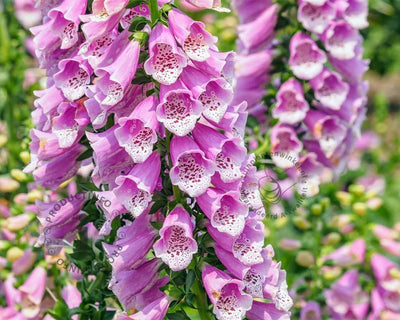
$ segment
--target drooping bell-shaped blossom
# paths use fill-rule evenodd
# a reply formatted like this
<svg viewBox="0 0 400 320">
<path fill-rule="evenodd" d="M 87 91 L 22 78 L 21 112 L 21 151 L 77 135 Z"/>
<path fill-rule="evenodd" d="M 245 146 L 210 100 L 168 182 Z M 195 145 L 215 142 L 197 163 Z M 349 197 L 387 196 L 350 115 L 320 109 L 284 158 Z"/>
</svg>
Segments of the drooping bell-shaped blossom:
<svg viewBox="0 0 400 320">
<path fill-rule="evenodd" d="M 248 215 L 248 207 L 240 201 L 240 193 L 233 191 L 225 193 L 220 190 L 212 188 L 210 188 L 203 194 L 195 199 L 204 213 L 210 220 L 212 226 L 220 232 L 224 232 L 232 236 L 237 236 L 242 233 L 245 225 L 245 220 Z"/>
<path fill-rule="evenodd" d="M 348 23 L 355 29 L 362 29 L 368 27 L 368 20 L 367 22 L 368 14 L 368 2 L 364 0 L 348 0 L 346 2 L 345 9 L 340 12 L 344 20 Z"/>
<path fill-rule="evenodd" d="M 168 85 L 175 83 L 184 68 L 187 64 L 187 59 L 183 52 L 179 49 L 172 33 L 167 27 L 160 23 L 152 30 L 149 40 L 149 50 L 150 58 L 144 63 L 144 68 L 147 74 L 151 75 L 155 80 L 163 84 Z"/>
<path fill-rule="evenodd" d="M 61 295 L 63 299 L 67 305 L 70 309 L 79 307 L 82 301 L 82 297 L 80 292 L 74 284 L 68 283 L 61 291 Z M 76 315 L 72 316 L 72 320 L 77 320 L 79 316 Z"/>
<path fill-rule="evenodd" d="M 14 3 L 15 15 L 18 20 L 23 26 L 26 30 L 27 29 L 36 25 L 41 21 L 42 15 L 41 10 L 35 7 L 35 2 L 32 0 L 15 0 Z"/>
<path fill-rule="evenodd" d="M 17 289 L 20 293 L 20 303 L 22 307 L 22 313 L 25 317 L 30 318 L 39 315 L 41 302 L 44 295 L 46 282 L 46 272 L 43 267 L 37 266 L 30 274 L 24 283 Z"/>
<path fill-rule="evenodd" d="M 93 150 L 93 158 L 95 163 L 95 167 L 92 173 L 92 180 L 96 186 L 100 186 L 100 184 L 109 184 L 113 187 L 116 187 L 115 180 L 121 173 L 126 174 L 134 167 L 134 163 L 130 155 L 123 148 L 119 146 L 115 133 L 117 126 L 115 126 L 103 132 L 97 134 L 86 132 L 87 137 Z"/>
<path fill-rule="evenodd" d="M 313 301 L 308 301 L 304 307 L 302 309 L 300 315 L 300 320 L 321 320 L 321 309 L 319 304 Z"/>
<path fill-rule="evenodd" d="M 189 89 L 185 87 L 181 80 L 177 80 L 174 84 L 167 86 L 162 85 L 160 89 L 160 102 L 157 107 L 157 118 L 169 131 L 178 136 L 184 136 L 192 131 L 203 110 L 203 107 L 201 103 L 193 97 L 192 93 Z"/>
<path fill-rule="evenodd" d="M 155 300 L 155 301 L 148 305 L 139 312 L 136 313 L 129 316 L 125 315 L 121 315 L 116 318 L 119 320 L 145 320 L 149 319 L 154 320 L 164 320 L 168 310 L 168 308 L 171 301 L 165 294 L 164 296 Z"/>
<path fill-rule="evenodd" d="M 200 147 L 209 159 L 215 162 L 216 166 L 216 170 L 220 176 L 221 180 L 226 183 L 237 181 L 238 179 L 242 177 L 241 168 L 246 158 L 246 149 L 241 144 L 241 139 L 237 138 L 229 139 L 218 131 L 211 128 L 205 125 L 197 124 L 192 133 L 195 141 Z"/>
<path fill-rule="evenodd" d="M 229 12 L 229 10 L 221 6 L 221 0 L 182 0 L 182 5 L 189 10 L 198 11 L 198 10 L 207 9 L 211 9 L 222 12 Z"/>
<path fill-rule="evenodd" d="M 112 244 L 102 243 L 109 261 L 113 268 L 113 272 L 117 274 L 121 271 L 136 268 L 142 261 L 142 260 L 148 253 L 153 244 L 154 239 L 156 235 L 156 230 L 150 225 L 150 216 L 145 212 L 129 224 L 118 229 L 117 236 L 118 239 Z M 133 247 L 132 243 L 136 243 Z"/>
<path fill-rule="evenodd" d="M 54 79 L 56 87 L 62 90 L 64 96 L 70 101 L 74 101 L 82 97 L 85 93 L 87 85 L 90 83 L 90 77 L 93 71 L 88 62 L 78 56 L 71 58 L 62 60 L 59 64 L 60 71 L 54 75 Z"/>
<path fill-rule="evenodd" d="M 380 244 L 384 251 L 398 257 L 400 257 L 400 242 L 398 241 L 393 240 L 389 239 L 381 239 L 380 242 Z"/>
<path fill-rule="evenodd" d="M 316 5 L 311 3 L 307 1 L 300 0 L 298 12 L 298 20 L 302 23 L 303 27 L 309 31 L 313 32 L 317 34 L 322 34 L 326 29 L 329 25 L 331 21 L 335 18 L 336 13 L 336 9 L 330 1 L 326 1 L 323 5 Z"/>
<path fill-rule="evenodd" d="M 277 102 L 275 107 L 272 112 L 274 118 L 278 118 L 281 123 L 295 124 L 303 120 L 306 116 L 309 106 L 307 102 L 304 97 L 303 89 L 301 83 L 294 79 L 290 79 L 282 84 L 277 94 Z"/>
<path fill-rule="evenodd" d="M 246 316 L 248 320 L 263 320 L 267 319 L 276 320 L 290 320 L 290 313 L 283 311 L 277 309 L 273 303 L 270 303 L 262 302 L 254 300 L 252 306 L 252 307 L 248 312 L 247 310 Z"/>
<path fill-rule="evenodd" d="M 274 163 L 280 167 L 284 168 L 288 168 L 293 167 L 298 158 L 300 152 L 303 148 L 303 144 L 301 142 L 298 138 L 296 133 L 292 127 L 284 124 L 281 124 L 274 126 L 271 132 L 271 152 Z"/>
<path fill-rule="evenodd" d="M 161 167 L 160 155 L 155 151 L 142 163 L 136 164 L 130 172 L 126 175 L 122 175 L 116 178 L 116 183 L 118 187 L 114 189 L 115 195 L 128 211 L 135 217 L 137 217 L 145 211 L 151 201 L 153 192 L 157 184 L 159 178 Z"/>
<path fill-rule="evenodd" d="M 59 147 L 65 150 L 67 148 L 71 147 L 78 142 L 81 137 L 83 136 L 84 132 L 83 128 L 90 123 L 90 121 L 85 109 L 84 108 L 81 101 L 78 101 L 78 103 L 62 103 L 57 107 L 58 116 L 53 117 L 52 132 L 57 138 Z"/>
<path fill-rule="evenodd" d="M 48 12 L 48 16 L 51 20 L 51 29 L 52 33 L 58 37 L 60 41 L 60 49 L 66 49 L 71 48 L 78 40 L 78 29 L 80 21 L 79 16 L 85 13 L 86 9 L 86 2 L 77 0 L 71 1 L 64 0 L 56 7 L 52 9 Z"/>
<path fill-rule="evenodd" d="M 332 156 L 337 147 L 342 143 L 345 138 L 347 133 L 347 129 L 344 123 L 334 116 L 330 116 L 318 111 L 310 110 L 307 114 L 307 116 L 304 122 L 308 127 L 313 135 L 318 141 L 324 153 L 328 158 Z"/>
<path fill-rule="evenodd" d="M 188 66 L 182 73 L 181 78 L 183 83 L 192 91 L 194 98 L 199 100 L 203 106 L 203 110 L 202 113 L 205 118 L 216 123 L 220 122 L 228 108 L 233 96 L 231 85 L 223 78 L 221 77 L 215 79 L 195 68 Z"/>
<path fill-rule="evenodd" d="M 263 202 L 261 197 L 260 190 L 260 179 L 257 175 L 257 171 L 255 167 L 249 167 L 251 168 L 247 171 L 239 188 L 241 196 L 241 200 L 259 217 L 257 218 L 262 220 L 265 216 L 265 210 Z M 248 163 L 245 165 L 247 166 L 250 164 Z"/>
<path fill-rule="evenodd" d="M 201 22 L 195 21 L 177 9 L 172 9 L 168 14 L 170 21 L 170 28 L 179 44 L 191 60 L 200 61 L 204 61 L 210 57 L 210 49 L 216 49 L 215 43 L 217 39 L 205 30 L 205 25 Z"/>
<path fill-rule="evenodd" d="M 202 272 L 202 280 L 209 298 L 214 306 L 213 311 L 218 320 L 238 320 L 243 318 L 252 305 L 252 300 L 251 296 L 243 292 L 244 284 L 239 280 L 233 279 L 221 270 L 208 265 L 206 265 Z"/>
<path fill-rule="evenodd" d="M 369 60 L 362 59 L 363 50 L 359 44 L 355 49 L 355 55 L 353 58 L 344 60 L 336 58 L 329 54 L 329 61 L 334 68 L 351 83 L 354 85 L 360 83 L 364 74 L 369 68 Z"/>
<path fill-rule="evenodd" d="M 194 223 L 186 210 L 179 206 L 170 212 L 164 221 L 162 227 L 159 232 L 161 237 L 153 246 L 156 257 L 160 258 L 174 271 L 179 271 L 185 269 L 190 263 L 194 254 L 197 253 L 197 244 L 193 237 Z"/>
<path fill-rule="evenodd" d="M 18 275 L 20 275 L 26 273 L 33 266 L 36 261 L 36 253 L 33 252 L 32 248 L 30 248 L 25 250 L 23 255 L 20 258 L 13 262 L 12 270 L 13 274 Z"/>
<path fill-rule="evenodd" d="M 349 85 L 343 81 L 340 75 L 325 68 L 319 75 L 311 80 L 310 83 L 315 93 L 316 100 L 319 100 L 324 107 L 335 110 L 339 110 L 342 105 L 345 101 L 349 90 Z"/>
<path fill-rule="evenodd" d="M 119 119 L 118 123 L 120 127 L 115 130 L 115 135 L 119 143 L 132 158 L 135 163 L 142 163 L 149 157 L 153 149 L 153 145 L 158 141 L 157 135 L 159 124 L 156 115 L 156 109 L 157 101 L 154 96 L 150 96 L 139 104 L 130 115 Z"/>
<path fill-rule="evenodd" d="M 157 280 L 158 275 L 157 270 L 161 266 L 161 261 L 157 259 L 153 259 L 148 261 L 145 261 L 133 269 L 125 270 L 113 273 L 111 280 L 108 286 L 118 298 L 118 299 L 124 306 L 126 310 L 133 308 L 135 304 L 135 300 L 137 295 L 142 293 Z"/>
<path fill-rule="evenodd" d="M 172 184 L 176 185 L 183 191 L 189 194 L 190 196 L 195 197 L 199 196 L 205 192 L 210 185 L 211 179 L 215 172 L 215 164 L 206 158 L 204 152 L 199 147 L 193 139 L 187 136 L 183 137 L 175 136 L 171 142 L 171 148 L 172 168 L 170 174 Z"/>
<path fill-rule="evenodd" d="M 365 241 L 362 239 L 357 239 L 352 243 L 341 247 L 328 255 L 324 257 L 324 260 L 332 260 L 334 264 L 343 267 L 348 267 L 356 265 L 363 263 L 364 259 L 365 259 L 366 247 Z"/>
<path fill-rule="evenodd" d="M 362 290 L 359 284 L 359 275 L 357 270 L 353 269 L 346 272 L 338 281 L 333 284 L 330 289 L 324 291 L 324 295 L 332 316 L 340 319 L 344 319 L 352 317 L 359 320 L 364 319 L 367 315 L 369 307 L 369 303 L 368 294 Z"/>
<path fill-rule="evenodd" d="M 35 163 L 35 167 L 30 169 L 25 172 L 32 172 L 35 180 L 39 185 L 48 188 L 56 188 L 62 183 L 73 177 L 76 173 L 80 165 L 80 161 L 77 161 L 77 158 L 84 152 L 86 148 L 78 143 L 68 151 L 62 154 L 47 161 L 40 161 L 39 163 Z"/>
<path fill-rule="evenodd" d="M 100 97 L 102 105 L 114 105 L 123 99 L 125 90 L 126 91 L 135 75 L 138 63 L 140 50 L 140 45 L 138 41 L 129 39 L 129 32 L 122 32 L 111 45 L 109 50 L 100 64 L 96 68 L 95 72 L 98 77 L 96 84 L 96 86 L 99 90 Z"/>
<path fill-rule="evenodd" d="M 322 37 L 326 50 L 330 53 L 331 56 L 337 59 L 344 60 L 353 59 L 356 55 L 356 47 L 361 43 L 361 37 L 357 31 L 344 21 L 333 21 L 325 31 Z"/>
<path fill-rule="evenodd" d="M 210 225 L 207 226 L 207 229 L 217 244 L 221 246 L 225 250 L 232 253 L 235 258 L 239 260 L 243 264 L 249 266 L 256 264 L 262 263 L 263 259 L 261 252 L 264 244 L 264 235 L 262 222 L 252 219 L 248 219 L 242 233 L 238 236 L 234 237 L 218 231 L 218 230 Z"/>
<path fill-rule="evenodd" d="M 290 54 L 289 65 L 295 76 L 301 79 L 309 80 L 317 76 L 323 69 L 323 65 L 327 60 L 326 55 L 318 46 L 315 42 L 310 36 L 306 34 L 301 32 L 297 32 L 291 39 L 290 44 Z"/>
<path fill-rule="evenodd" d="M 238 26 L 238 33 L 241 45 L 247 50 L 252 48 L 256 48 L 264 44 L 269 40 L 273 32 L 273 30 L 277 21 L 277 12 L 278 8 L 277 5 L 271 5 L 252 21 Z M 263 32 L 255 32 L 255 30 L 263 30 Z"/>
<path fill-rule="evenodd" d="M 116 1 L 110 0 L 94 0 L 92 4 L 92 8 L 93 14 L 97 15 L 98 16 L 110 16 L 124 9 L 128 2 L 128 0 L 120 0 Z"/>
</svg>

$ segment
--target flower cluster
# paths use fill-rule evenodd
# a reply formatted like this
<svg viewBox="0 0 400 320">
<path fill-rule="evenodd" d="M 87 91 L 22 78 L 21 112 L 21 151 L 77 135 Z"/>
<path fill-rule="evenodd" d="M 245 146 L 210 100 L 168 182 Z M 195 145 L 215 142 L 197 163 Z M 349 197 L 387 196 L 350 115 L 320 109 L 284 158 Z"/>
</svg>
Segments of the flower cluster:
<svg viewBox="0 0 400 320">
<path fill-rule="evenodd" d="M 258 118 L 264 133 L 267 122 L 272 124 L 269 133 L 270 145 L 270 152 L 279 156 L 271 158 L 277 166 L 284 169 L 291 169 L 287 173 L 301 182 L 291 163 L 282 159 L 278 154 L 287 154 L 301 163 L 305 162 L 304 170 L 312 183 L 304 193 L 310 195 L 318 193 L 319 177 L 323 167 L 331 168 L 336 178 L 344 169 L 349 155 L 353 148 L 366 112 L 366 93 L 369 85 L 361 79 L 368 67 L 368 61 L 362 59 L 362 38 L 358 30 L 367 27 L 368 4 L 365 0 L 322 1 L 301 0 L 292 9 L 297 10 L 297 18 L 303 28 L 295 28 L 289 42 L 285 34 L 271 43 L 270 39 L 279 13 L 278 26 L 284 25 L 285 17 L 292 12 L 283 2 L 282 13 L 268 1 L 253 1 L 250 10 L 241 8 L 242 2 L 237 0 L 238 12 L 241 22 L 238 28 L 239 37 L 238 48 L 245 56 L 240 59 L 237 65 L 238 82 L 235 95 L 240 98 L 243 94 L 256 109 L 252 114 Z M 272 82 L 266 95 L 265 83 L 270 69 Z M 264 103 L 271 104 L 267 115 L 265 107 L 258 108 Z M 267 32 L 259 33 L 260 23 Z M 271 66 L 271 53 L 274 49 L 274 58 Z M 261 96 L 265 96 L 264 102 L 260 101 Z M 301 188 L 297 190 L 302 193 Z"/>
<path fill-rule="evenodd" d="M 32 162 L 25 171 L 31 171 L 38 185 L 53 189 L 74 176 L 82 166 L 93 161 L 92 181 L 99 190 L 96 194 L 98 207 L 106 216 L 99 234 L 105 236 L 111 234 L 113 221 L 117 216 L 125 224 L 118 228 L 114 244 L 102 243 L 113 269 L 109 286 L 127 311 L 135 307 L 134 319 L 164 319 L 173 297 L 160 290 L 170 282 L 170 273 L 161 271 L 167 267 L 174 273 L 195 265 L 202 270 L 202 280 L 218 319 L 263 319 L 267 316 L 288 320 L 292 301 L 287 292 L 286 273 L 273 258 L 273 248 L 264 246 L 264 228 L 262 222 L 265 214 L 255 178 L 254 156 L 248 155 L 243 143 L 247 115 L 245 102 L 232 103 L 233 54 L 220 52 L 215 47 L 216 38 L 206 31 L 203 23 L 195 21 L 165 1 L 153 1 L 132 5 L 127 0 L 113 1 L 93 1 L 92 8 L 88 8 L 85 1 L 78 0 L 40 1 L 44 17 L 42 25 L 32 29 L 37 55 L 48 76 L 47 89 L 38 92 L 33 117 L 36 128 L 31 131 Z M 58 239 L 72 236 L 82 218 L 83 196 L 62 205 L 39 203 L 41 223 Z M 202 242 L 210 235 L 215 243 L 214 257 L 222 262 L 225 271 L 209 266 Z M 129 313 L 120 313 L 119 319 L 130 319 Z"/>
<path fill-rule="evenodd" d="M 271 79 L 269 73 L 272 67 L 274 30 L 278 19 L 278 5 L 274 4 L 270 1 L 257 0 L 250 3 L 242 0 L 235 0 L 232 5 L 236 10 L 240 23 L 238 27 L 237 56 L 235 68 L 235 92 L 234 101 L 247 101 L 249 113 L 258 117 L 261 121 L 265 121 L 264 114 L 267 108 L 261 100 L 266 93 L 266 87 Z M 262 30 L 262 32 L 257 32 L 257 30 Z"/>
</svg>

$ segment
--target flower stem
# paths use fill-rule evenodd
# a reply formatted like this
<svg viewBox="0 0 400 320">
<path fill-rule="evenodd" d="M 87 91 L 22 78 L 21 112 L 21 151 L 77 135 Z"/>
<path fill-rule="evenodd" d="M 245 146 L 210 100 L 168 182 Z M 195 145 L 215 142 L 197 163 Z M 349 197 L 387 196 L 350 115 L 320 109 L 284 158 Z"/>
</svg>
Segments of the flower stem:
<svg viewBox="0 0 400 320">
<path fill-rule="evenodd" d="M 201 320 L 211 320 L 211 317 L 209 312 L 208 311 L 208 306 L 206 293 L 204 289 L 201 284 L 200 280 L 196 280 L 192 286 L 192 290 L 195 295 L 195 300 L 197 305 L 197 309 Z"/>
<path fill-rule="evenodd" d="M 170 145 L 172 133 L 170 132 L 166 129 L 166 145 L 168 156 L 169 166 L 171 171 L 172 165 L 173 167 L 172 161 L 170 149 Z M 180 203 L 181 199 L 181 194 L 180 190 L 176 185 L 172 185 L 173 189 L 173 193 L 176 203 Z"/>
<path fill-rule="evenodd" d="M 149 6 L 150 4 L 150 9 L 152 24 L 154 26 L 159 17 L 159 13 L 158 2 L 157 0 L 150 0 Z"/>
</svg>

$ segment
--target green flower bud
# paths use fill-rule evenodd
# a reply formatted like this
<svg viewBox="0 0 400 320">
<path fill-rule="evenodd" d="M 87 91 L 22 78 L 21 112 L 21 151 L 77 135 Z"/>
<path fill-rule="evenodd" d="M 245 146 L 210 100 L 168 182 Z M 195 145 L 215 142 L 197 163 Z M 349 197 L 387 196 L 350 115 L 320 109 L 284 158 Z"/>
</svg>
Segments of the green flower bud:
<svg viewBox="0 0 400 320">
<path fill-rule="evenodd" d="M 315 258 L 313 254 L 311 252 L 307 251 L 301 251 L 297 254 L 296 259 L 296 263 L 304 267 L 310 267 L 315 265 Z"/>
</svg>

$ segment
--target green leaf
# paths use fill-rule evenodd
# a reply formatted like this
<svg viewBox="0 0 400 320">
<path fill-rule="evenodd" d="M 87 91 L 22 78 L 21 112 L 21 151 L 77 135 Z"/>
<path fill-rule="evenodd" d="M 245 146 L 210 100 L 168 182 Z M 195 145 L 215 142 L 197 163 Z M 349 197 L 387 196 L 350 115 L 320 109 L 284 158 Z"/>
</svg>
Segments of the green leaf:
<svg viewBox="0 0 400 320">
<path fill-rule="evenodd" d="M 168 314 L 167 313 L 167 318 L 170 320 L 190 320 L 190 319 L 187 315 L 183 310 L 181 310 L 174 313 Z"/>
<path fill-rule="evenodd" d="M 162 228 L 163 224 L 163 222 L 151 222 L 151 224 L 155 229 L 160 230 Z"/>
<path fill-rule="evenodd" d="M 77 159 L 77 161 L 81 161 L 89 158 L 92 157 L 93 151 L 92 149 L 89 149 L 87 150 L 80 155 Z"/>
<path fill-rule="evenodd" d="M 186 293 L 189 293 L 190 289 L 192 286 L 195 280 L 196 276 L 194 271 L 190 269 L 186 277 L 185 289 Z"/>
<path fill-rule="evenodd" d="M 128 8 L 133 8 L 141 4 L 143 4 L 147 1 L 143 0 L 130 0 L 127 6 L 125 7 Z"/>
<path fill-rule="evenodd" d="M 129 26 L 129 31 L 134 32 L 142 30 L 146 25 L 152 23 L 143 16 L 136 16 L 132 21 L 130 27 Z M 136 37 L 135 35 L 135 39 L 140 40 Z"/>
</svg>

